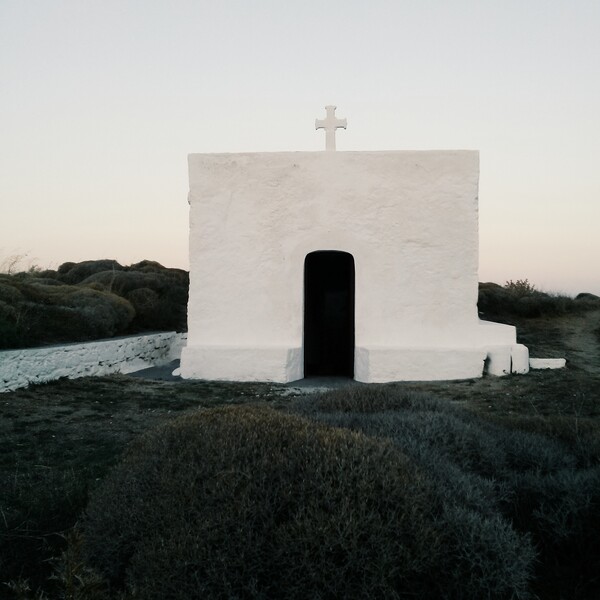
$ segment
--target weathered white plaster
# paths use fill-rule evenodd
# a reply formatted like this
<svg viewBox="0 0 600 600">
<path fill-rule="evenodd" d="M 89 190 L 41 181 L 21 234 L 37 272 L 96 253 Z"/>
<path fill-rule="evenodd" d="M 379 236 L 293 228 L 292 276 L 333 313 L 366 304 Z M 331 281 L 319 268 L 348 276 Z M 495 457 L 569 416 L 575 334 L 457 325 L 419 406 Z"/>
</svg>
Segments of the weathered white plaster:
<svg viewBox="0 0 600 600">
<path fill-rule="evenodd" d="M 453 347 L 443 348 L 391 348 L 374 346 L 369 348 L 356 348 L 362 358 L 354 363 L 361 366 L 355 370 L 355 380 L 371 383 L 380 383 L 392 381 L 447 380 L 457 379 L 476 378 L 481 376 L 486 355 L 485 349 L 481 348 L 474 349 Z"/>
<path fill-rule="evenodd" d="M 521 344 L 515 344 L 511 345 L 500 345 L 487 348 L 487 373 L 498 376 L 506 375 L 511 373 L 524 374 L 529 371 L 529 352 L 527 347 Z"/>
<path fill-rule="evenodd" d="M 10 391 L 36 383 L 43 383 L 64 377 L 73 378 L 104 375 L 117 372 L 128 373 L 152 366 L 167 364 L 179 357 L 186 338 L 185 334 L 169 332 L 163 333 L 117 338 L 91 342 L 39 348 L 5 351 L 0 351 L 0 392 Z"/>
<path fill-rule="evenodd" d="M 514 359 L 521 367 L 523 350 L 517 344 L 515 327 L 479 321 L 477 314 L 478 276 L 478 153 L 473 151 L 403 152 L 303 152 L 190 155 L 190 296 L 188 310 L 188 344 L 182 353 L 181 374 L 187 378 L 290 381 L 303 377 L 303 337 L 304 259 L 311 251 L 336 250 L 352 254 L 355 266 L 355 379 L 363 382 L 470 378 L 481 376 L 487 357 L 494 373 L 510 372 Z"/>
<path fill-rule="evenodd" d="M 524 374 L 528 373 L 530 368 L 529 359 L 529 349 L 522 344 L 518 344 L 512 347 L 511 352 L 512 363 L 511 364 L 511 373 Z"/>
<path fill-rule="evenodd" d="M 544 359 L 540 358 L 531 358 L 529 361 L 531 369 L 555 369 L 564 368 L 566 365 L 566 359 L 562 358 L 548 358 Z"/>
</svg>

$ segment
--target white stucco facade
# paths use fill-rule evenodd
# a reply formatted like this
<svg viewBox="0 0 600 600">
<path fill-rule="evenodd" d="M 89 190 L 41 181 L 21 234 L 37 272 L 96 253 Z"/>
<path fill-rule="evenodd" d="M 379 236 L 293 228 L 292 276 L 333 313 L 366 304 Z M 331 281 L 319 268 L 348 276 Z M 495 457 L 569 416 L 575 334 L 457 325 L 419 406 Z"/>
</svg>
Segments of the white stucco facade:
<svg viewBox="0 0 600 600">
<path fill-rule="evenodd" d="M 307 254 L 321 250 L 349 253 L 354 260 L 353 301 L 354 379 L 365 382 L 470 378 L 481 376 L 485 365 L 492 374 L 528 370 L 527 348 L 516 344 L 515 327 L 479 321 L 477 313 L 478 279 L 478 153 L 474 151 L 394 152 L 296 152 L 228 154 L 196 154 L 189 157 L 190 191 L 190 296 L 188 310 L 188 342 L 182 353 L 181 376 L 188 378 L 290 382 L 304 377 L 305 302 L 304 267 Z"/>
</svg>

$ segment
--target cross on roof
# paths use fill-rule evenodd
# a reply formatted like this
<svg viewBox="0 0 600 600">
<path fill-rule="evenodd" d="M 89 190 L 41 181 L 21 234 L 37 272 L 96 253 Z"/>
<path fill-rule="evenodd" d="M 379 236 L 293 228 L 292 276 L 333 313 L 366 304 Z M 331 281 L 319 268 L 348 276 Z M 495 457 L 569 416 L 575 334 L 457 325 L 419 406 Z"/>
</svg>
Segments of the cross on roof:
<svg viewBox="0 0 600 600">
<path fill-rule="evenodd" d="M 336 151 L 336 142 L 335 135 L 337 127 L 346 129 L 347 125 L 347 119 L 339 119 L 335 117 L 335 111 L 337 107 L 332 105 L 325 106 L 326 112 L 326 118 L 322 120 L 316 119 L 315 122 L 315 129 L 323 128 L 326 132 L 326 151 Z"/>
</svg>

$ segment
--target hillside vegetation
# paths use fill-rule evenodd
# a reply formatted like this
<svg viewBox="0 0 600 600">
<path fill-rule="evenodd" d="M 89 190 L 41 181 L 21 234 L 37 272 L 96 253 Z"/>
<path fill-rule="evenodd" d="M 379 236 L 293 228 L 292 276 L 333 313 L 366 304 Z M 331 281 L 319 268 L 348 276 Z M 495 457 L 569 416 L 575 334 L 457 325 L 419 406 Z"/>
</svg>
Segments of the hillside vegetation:
<svg viewBox="0 0 600 600">
<path fill-rule="evenodd" d="M 587 311 L 600 309 L 600 297 L 590 293 L 580 293 L 574 298 L 566 295 L 542 292 L 526 279 L 525 280 L 509 281 L 503 286 L 489 282 L 479 284 L 478 308 L 481 319 L 504 322 L 508 320 L 513 322 L 525 319 L 533 319 L 559 317 L 570 314 L 580 314 Z"/>
<path fill-rule="evenodd" d="M 178 269 L 166 268 L 156 262 L 146 260 L 129 266 L 123 266 L 114 260 L 96 260 L 77 263 L 66 262 L 56 270 L 35 270 L 11 274 L 0 274 L 0 349 L 23 348 L 57 343 L 78 342 L 148 331 L 174 330 L 185 331 L 187 327 L 188 272 Z"/>
</svg>

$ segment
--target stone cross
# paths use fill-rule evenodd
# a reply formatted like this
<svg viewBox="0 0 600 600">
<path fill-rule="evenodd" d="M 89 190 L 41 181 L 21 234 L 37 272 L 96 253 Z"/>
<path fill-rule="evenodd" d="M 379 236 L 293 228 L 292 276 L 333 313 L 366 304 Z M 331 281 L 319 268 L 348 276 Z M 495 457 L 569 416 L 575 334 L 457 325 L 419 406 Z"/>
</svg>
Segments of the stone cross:
<svg viewBox="0 0 600 600">
<path fill-rule="evenodd" d="M 326 151 L 336 151 L 336 142 L 335 135 L 337 127 L 346 129 L 347 125 L 347 119 L 338 119 L 335 115 L 336 106 L 329 105 L 325 107 L 326 111 L 326 118 L 322 120 L 316 119 L 315 122 L 315 129 L 323 128 L 326 132 Z"/>
</svg>

